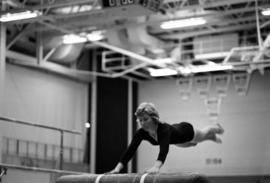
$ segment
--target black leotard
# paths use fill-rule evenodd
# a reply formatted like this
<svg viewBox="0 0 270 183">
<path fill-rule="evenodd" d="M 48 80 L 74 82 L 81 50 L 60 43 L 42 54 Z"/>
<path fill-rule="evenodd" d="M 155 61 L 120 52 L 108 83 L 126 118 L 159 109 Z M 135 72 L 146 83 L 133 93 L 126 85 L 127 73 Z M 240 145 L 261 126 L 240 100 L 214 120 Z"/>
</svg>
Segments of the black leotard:
<svg viewBox="0 0 270 183">
<path fill-rule="evenodd" d="M 126 165 L 129 160 L 131 159 L 141 142 L 143 140 L 149 141 L 152 145 L 159 145 L 160 149 L 159 154 L 157 160 L 158 160 L 164 163 L 166 157 L 169 150 L 169 145 L 172 144 L 179 144 L 191 141 L 192 140 L 194 136 L 194 132 L 193 127 L 190 123 L 184 122 L 180 122 L 182 123 L 172 124 L 172 125 L 165 123 L 158 123 L 157 134 L 157 141 L 152 137 L 149 134 L 149 133 L 142 128 L 138 129 L 135 134 L 130 144 L 125 152 L 122 156 L 120 160 L 120 162 L 124 165 Z"/>
</svg>

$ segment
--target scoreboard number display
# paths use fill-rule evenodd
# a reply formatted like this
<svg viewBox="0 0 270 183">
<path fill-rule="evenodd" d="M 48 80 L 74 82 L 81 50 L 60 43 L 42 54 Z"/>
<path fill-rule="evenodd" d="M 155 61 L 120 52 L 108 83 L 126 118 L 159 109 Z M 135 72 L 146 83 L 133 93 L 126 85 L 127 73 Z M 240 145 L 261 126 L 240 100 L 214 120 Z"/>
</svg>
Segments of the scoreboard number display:
<svg viewBox="0 0 270 183">
<path fill-rule="evenodd" d="M 164 0 L 102 0 L 103 9 L 104 8 L 108 8 L 121 7 L 131 5 L 139 5 L 146 8 L 151 10 L 152 11 L 157 12 L 159 9 L 163 1 Z"/>
<path fill-rule="evenodd" d="M 123 6 L 136 4 L 136 0 L 103 0 L 103 6 L 104 8 L 119 7 Z"/>
</svg>

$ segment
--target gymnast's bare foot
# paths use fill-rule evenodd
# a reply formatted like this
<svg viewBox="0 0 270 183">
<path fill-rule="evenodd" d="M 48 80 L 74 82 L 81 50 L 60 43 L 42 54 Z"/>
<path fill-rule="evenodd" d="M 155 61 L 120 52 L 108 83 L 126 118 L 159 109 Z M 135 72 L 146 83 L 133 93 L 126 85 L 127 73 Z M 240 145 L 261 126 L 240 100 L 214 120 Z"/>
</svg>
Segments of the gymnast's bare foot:
<svg viewBox="0 0 270 183">
<path fill-rule="evenodd" d="M 218 127 L 217 134 L 223 134 L 224 132 L 224 128 L 218 123 L 216 123 L 217 127 Z"/>
<path fill-rule="evenodd" d="M 222 142 L 221 138 L 216 136 L 215 134 L 215 138 L 214 141 L 219 144 L 223 143 Z"/>
</svg>

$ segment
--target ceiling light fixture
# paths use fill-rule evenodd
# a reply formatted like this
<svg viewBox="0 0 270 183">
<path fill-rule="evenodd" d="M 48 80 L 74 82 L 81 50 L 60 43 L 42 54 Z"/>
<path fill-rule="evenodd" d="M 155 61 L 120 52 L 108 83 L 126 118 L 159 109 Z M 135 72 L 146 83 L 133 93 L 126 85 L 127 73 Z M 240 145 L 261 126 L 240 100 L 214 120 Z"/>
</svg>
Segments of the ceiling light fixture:
<svg viewBox="0 0 270 183">
<path fill-rule="evenodd" d="M 266 16 L 270 16 L 270 8 L 266 9 L 261 11 L 263 12 L 261 12 L 262 14 L 262 15 Z"/>
<path fill-rule="evenodd" d="M 197 73 L 209 72 L 216 71 L 232 70 L 234 66 L 230 65 L 226 65 L 212 64 L 207 64 L 209 65 L 196 66 L 192 66 L 192 65 L 184 67 L 181 67 L 183 66 L 177 68 L 178 70 L 179 71 L 168 68 L 162 68 L 160 69 L 148 68 L 148 72 L 149 71 L 151 76 L 154 77 L 170 76 L 180 74 L 187 75 Z"/>
<path fill-rule="evenodd" d="M 180 73 L 184 74 L 185 75 L 196 73 L 201 73 L 208 72 L 219 71 L 232 70 L 233 68 L 233 66 L 231 65 L 220 65 L 216 64 L 214 65 L 210 64 L 210 65 L 193 66 L 187 67 L 183 67 L 180 69 Z"/>
<path fill-rule="evenodd" d="M 69 35 L 64 35 L 63 38 L 63 44 L 73 44 L 87 42 L 87 38 L 86 37 L 78 36 L 80 35 L 71 34 L 67 34 Z"/>
<path fill-rule="evenodd" d="M 0 16 L 0 22 L 9 22 L 19 20 L 34 18 L 42 15 L 43 14 L 39 11 L 28 11 L 30 10 L 18 13 L 10 13 L 4 14 Z"/>
<path fill-rule="evenodd" d="M 88 40 L 91 41 L 99 41 L 103 39 L 104 39 L 104 35 L 105 31 L 101 30 L 97 31 L 94 31 L 86 35 Z"/>
<path fill-rule="evenodd" d="M 206 20 L 202 18 L 189 18 L 189 19 L 173 20 L 165 22 L 164 22 L 159 26 L 163 29 L 171 29 L 185 27 L 191 26 L 202 25 L 206 23 Z"/>
<path fill-rule="evenodd" d="M 99 41 L 103 39 L 104 39 L 104 31 L 94 31 L 88 34 L 84 33 L 79 34 L 81 35 L 72 34 L 64 35 L 63 38 L 63 43 L 66 44 L 72 44 L 81 43 L 89 41 Z"/>
<path fill-rule="evenodd" d="M 149 71 L 151 76 L 154 77 L 169 76 L 173 75 L 177 75 L 177 71 L 169 68 L 162 68 L 160 69 L 148 68 L 148 72 Z"/>
</svg>

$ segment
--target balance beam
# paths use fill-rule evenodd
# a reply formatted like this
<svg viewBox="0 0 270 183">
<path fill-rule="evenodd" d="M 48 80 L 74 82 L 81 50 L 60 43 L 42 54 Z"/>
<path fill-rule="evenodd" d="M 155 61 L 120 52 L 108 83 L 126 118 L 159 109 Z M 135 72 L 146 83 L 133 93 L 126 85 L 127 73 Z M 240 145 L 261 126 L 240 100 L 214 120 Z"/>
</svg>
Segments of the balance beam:
<svg viewBox="0 0 270 183">
<path fill-rule="evenodd" d="M 168 174 L 170 173 L 150 174 L 147 173 L 143 174 L 91 174 L 75 175 L 71 175 L 61 176 L 61 177 L 57 179 L 56 183 L 210 183 L 208 179 L 204 176 L 199 174 L 194 174 L 172 173 Z"/>
</svg>

